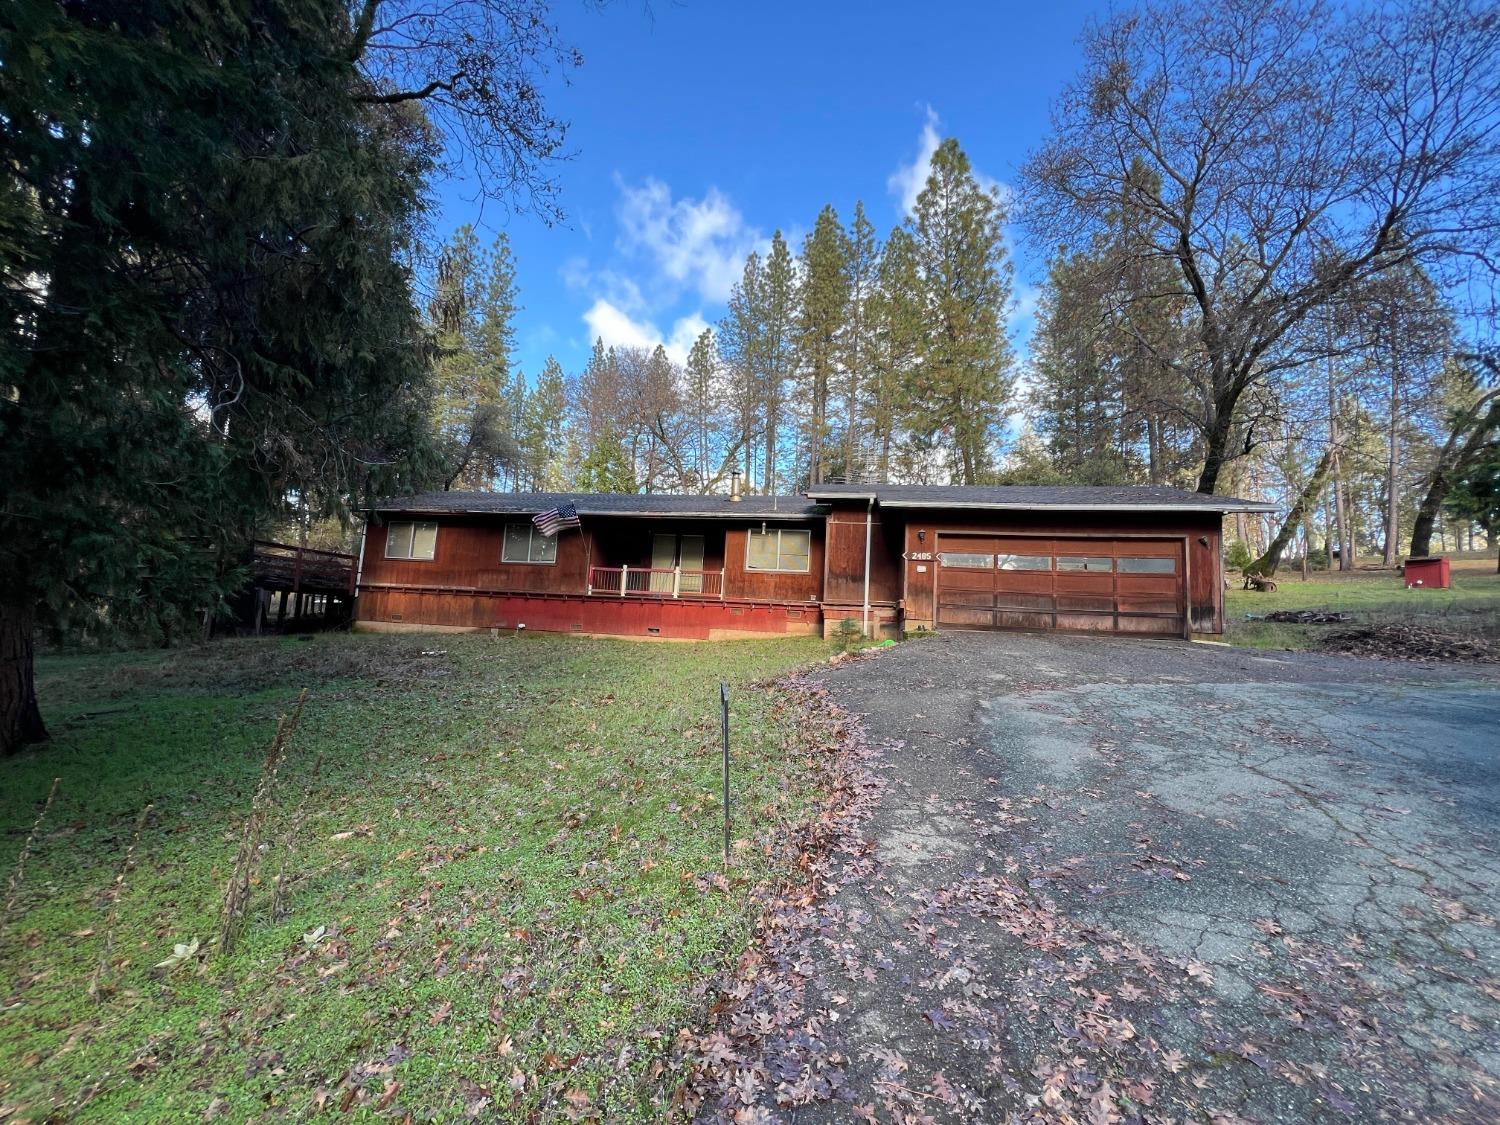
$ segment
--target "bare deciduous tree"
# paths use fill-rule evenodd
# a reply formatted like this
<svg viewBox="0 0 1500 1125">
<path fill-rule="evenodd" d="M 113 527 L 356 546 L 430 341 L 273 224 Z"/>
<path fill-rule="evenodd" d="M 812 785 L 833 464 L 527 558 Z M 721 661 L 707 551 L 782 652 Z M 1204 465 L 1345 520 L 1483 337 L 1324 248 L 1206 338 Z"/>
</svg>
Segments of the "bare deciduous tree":
<svg viewBox="0 0 1500 1125">
<path fill-rule="evenodd" d="M 547 0 L 355 0 L 351 5 L 350 52 L 372 83 L 362 100 L 376 105 L 420 104 L 444 141 L 450 172 L 467 172 L 477 180 L 480 194 L 487 200 L 518 208 L 528 206 L 549 224 L 562 216 L 549 164 L 563 155 L 567 124 L 548 112 L 542 88 L 554 71 L 566 72 L 582 64 L 582 54 L 564 45 L 550 20 Z"/>
<path fill-rule="evenodd" d="M 1182 369 L 1197 390 L 1205 456 L 1198 489 L 1211 492 L 1236 449 L 1236 427 L 1251 388 L 1310 359 L 1293 333 L 1312 313 L 1352 287 L 1409 261 L 1452 270 L 1477 263 L 1483 280 L 1494 277 L 1500 218 L 1500 12 L 1468 0 L 1446 0 L 1354 10 L 1307 0 L 1228 0 L 1214 5 L 1152 4 L 1097 25 L 1085 36 L 1085 70 L 1056 106 L 1054 133 L 1025 166 L 1024 215 L 1034 235 L 1050 244 L 1082 245 L 1115 222 L 1122 208 L 1138 213 L 1151 238 L 1120 243 L 1121 253 L 1173 264 L 1174 291 L 1191 301 L 1199 351 Z"/>
</svg>

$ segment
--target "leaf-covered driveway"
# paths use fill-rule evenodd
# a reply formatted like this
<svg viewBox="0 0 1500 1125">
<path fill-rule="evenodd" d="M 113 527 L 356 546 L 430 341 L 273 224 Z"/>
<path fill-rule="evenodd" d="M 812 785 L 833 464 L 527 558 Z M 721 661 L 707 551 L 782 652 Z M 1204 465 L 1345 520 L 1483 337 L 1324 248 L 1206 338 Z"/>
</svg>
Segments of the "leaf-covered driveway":
<svg viewBox="0 0 1500 1125">
<path fill-rule="evenodd" d="M 704 1119 L 823 1121 L 1208 1121 L 1395 1120 L 1489 1122 L 1500 1119 L 1500 906 L 1500 754 L 1500 680 L 1487 673 L 1302 655 L 1272 656 L 1165 643 L 978 633 L 940 636 L 820 673 L 830 701 L 855 716 L 842 809 L 827 819 L 826 856 L 769 911 L 762 942 L 723 986 L 716 1030 L 687 1046 L 699 1069 L 689 1105 Z"/>
</svg>

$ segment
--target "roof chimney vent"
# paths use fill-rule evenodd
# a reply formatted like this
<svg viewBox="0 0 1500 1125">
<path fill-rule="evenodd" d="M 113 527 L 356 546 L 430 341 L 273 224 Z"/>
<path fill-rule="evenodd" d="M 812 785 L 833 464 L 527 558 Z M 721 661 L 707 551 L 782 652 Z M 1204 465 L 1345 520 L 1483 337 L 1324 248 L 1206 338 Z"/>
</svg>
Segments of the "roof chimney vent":
<svg viewBox="0 0 1500 1125">
<path fill-rule="evenodd" d="M 731 475 L 730 492 L 728 498 L 729 502 L 736 503 L 740 502 L 743 498 L 741 491 L 740 482 L 741 474 L 739 470 L 732 470 Z"/>
</svg>

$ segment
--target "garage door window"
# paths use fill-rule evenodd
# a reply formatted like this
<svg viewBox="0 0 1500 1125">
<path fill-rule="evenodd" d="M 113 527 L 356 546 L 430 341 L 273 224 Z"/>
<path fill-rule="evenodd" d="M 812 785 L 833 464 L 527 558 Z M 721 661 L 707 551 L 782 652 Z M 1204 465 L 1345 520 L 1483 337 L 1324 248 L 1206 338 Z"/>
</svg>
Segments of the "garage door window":
<svg viewBox="0 0 1500 1125">
<path fill-rule="evenodd" d="M 1057 570 L 1065 571 L 1110 572 L 1112 560 L 1109 556 L 1058 556 L 1057 561 Z"/>
<path fill-rule="evenodd" d="M 1051 555 L 1000 554 L 996 556 L 998 569 L 1003 570 L 1051 570 Z"/>
<path fill-rule="evenodd" d="M 943 566 L 952 567 L 988 570 L 994 565 L 994 556 L 988 554 L 971 552 L 944 552 L 939 554 L 939 558 Z"/>
<path fill-rule="evenodd" d="M 1176 574 L 1176 560 L 1168 557 L 1158 558 L 1119 558 L 1118 563 L 1118 568 L 1121 573 L 1154 574 Z"/>
</svg>

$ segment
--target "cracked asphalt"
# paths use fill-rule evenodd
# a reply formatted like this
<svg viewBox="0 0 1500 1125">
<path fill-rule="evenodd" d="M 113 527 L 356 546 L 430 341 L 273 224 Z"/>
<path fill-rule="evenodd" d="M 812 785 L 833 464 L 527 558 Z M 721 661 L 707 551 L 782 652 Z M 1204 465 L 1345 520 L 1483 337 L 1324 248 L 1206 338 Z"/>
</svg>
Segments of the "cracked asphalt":
<svg viewBox="0 0 1500 1125">
<path fill-rule="evenodd" d="M 977 633 L 945 633 L 819 672 L 831 700 L 862 720 L 883 791 L 798 939 L 781 959 L 787 1032 L 767 1038 L 753 1072 L 767 1076 L 763 1110 L 786 1120 L 1247 1120 L 1500 1121 L 1500 853 L 1500 676 L 1495 671 L 1124 639 Z"/>
</svg>

